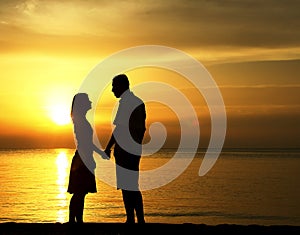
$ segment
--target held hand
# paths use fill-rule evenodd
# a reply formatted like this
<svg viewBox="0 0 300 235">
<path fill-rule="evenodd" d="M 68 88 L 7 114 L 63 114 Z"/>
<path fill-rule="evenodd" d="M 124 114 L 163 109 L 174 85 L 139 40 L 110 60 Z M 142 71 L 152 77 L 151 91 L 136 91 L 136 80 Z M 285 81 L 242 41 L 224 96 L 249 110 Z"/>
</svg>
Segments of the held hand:
<svg viewBox="0 0 300 235">
<path fill-rule="evenodd" d="M 97 148 L 95 148 L 95 150 L 102 158 L 103 159 L 109 160 L 110 159 L 110 155 L 107 155 L 106 152 Z"/>
<path fill-rule="evenodd" d="M 100 154 L 102 158 L 102 159 L 109 160 L 110 159 L 110 155 L 109 155 L 104 151 L 102 151 L 102 154 Z"/>
<path fill-rule="evenodd" d="M 107 155 L 105 156 L 106 158 L 104 159 L 110 159 L 111 150 L 109 149 L 105 149 L 104 151 L 104 155 Z"/>
</svg>

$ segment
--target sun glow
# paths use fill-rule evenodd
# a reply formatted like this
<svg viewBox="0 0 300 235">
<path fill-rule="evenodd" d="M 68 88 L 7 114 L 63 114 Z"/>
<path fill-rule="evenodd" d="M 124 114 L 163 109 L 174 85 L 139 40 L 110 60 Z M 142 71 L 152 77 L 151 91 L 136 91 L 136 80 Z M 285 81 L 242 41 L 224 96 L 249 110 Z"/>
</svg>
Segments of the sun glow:
<svg viewBox="0 0 300 235">
<path fill-rule="evenodd" d="M 50 112 L 51 119 L 58 125 L 65 125 L 69 124 L 71 120 L 70 115 L 70 109 L 63 105 L 56 105 L 51 107 Z"/>
</svg>

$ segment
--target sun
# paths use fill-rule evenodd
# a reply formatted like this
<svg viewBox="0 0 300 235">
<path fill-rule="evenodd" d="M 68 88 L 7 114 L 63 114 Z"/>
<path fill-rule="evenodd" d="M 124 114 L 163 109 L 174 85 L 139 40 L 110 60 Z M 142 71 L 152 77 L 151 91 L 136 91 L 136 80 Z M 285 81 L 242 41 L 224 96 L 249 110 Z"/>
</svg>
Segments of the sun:
<svg viewBox="0 0 300 235">
<path fill-rule="evenodd" d="M 51 119 L 54 120 L 52 121 L 58 125 L 66 125 L 70 123 L 71 121 L 70 115 L 70 111 L 69 107 L 67 107 L 63 105 L 55 105 L 51 107 L 50 112 Z"/>
</svg>

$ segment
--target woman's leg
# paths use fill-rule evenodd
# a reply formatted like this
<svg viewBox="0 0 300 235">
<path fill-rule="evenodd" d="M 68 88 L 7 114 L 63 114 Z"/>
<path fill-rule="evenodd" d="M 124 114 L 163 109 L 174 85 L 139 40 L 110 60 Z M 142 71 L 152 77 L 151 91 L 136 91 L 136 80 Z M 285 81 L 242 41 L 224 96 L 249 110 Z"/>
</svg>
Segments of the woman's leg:
<svg viewBox="0 0 300 235">
<path fill-rule="evenodd" d="M 75 194 L 73 194 L 70 200 L 69 209 L 69 223 L 75 223 L 76 207 L 76 198 Z"/>
<path fill-rule="evenodd" d="M 83 223 L 83 218 L 84 202 L 86 194 L 87 193 L 74 193 L 70 201 L 69 212 L 69 222 L 71 223 L 75 223 L 75 218 L 77 223 Z"/>
<path fill-rule="evenodd" d="M 84 202 L 86 194 L 85 193 L 82 193 L 78 194 L 78 207 L 76 215 L 76 219 L 77 223 L 83 223 L 83 216 L 84 206 Z"/>
</svg>

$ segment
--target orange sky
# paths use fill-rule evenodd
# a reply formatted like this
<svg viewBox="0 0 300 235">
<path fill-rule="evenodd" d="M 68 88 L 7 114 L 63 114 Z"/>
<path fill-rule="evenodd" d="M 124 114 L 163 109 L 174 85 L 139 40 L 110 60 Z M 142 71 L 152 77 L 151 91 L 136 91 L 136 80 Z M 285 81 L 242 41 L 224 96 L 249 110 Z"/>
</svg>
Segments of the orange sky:
<svg viewBox="0 0 300 235">
<path fill-rule="evenodd" d="M 300 24 L 299 3 L 292 1 L 232 1 L 224 3 L 220 1 L 113 1 L 87 1 L 14 0 L 0 2 L 0 76 L 1 82 L 0 91 L 1 123 L 0 148 L 19 147 L 74 147 L 71 124 L 59 125 L 53 121 L 53 112 L 69 113 L 72 98 L 89 72 L 103 59 L 120 50 L 135 46 L 153 44 L 173 47 L 188 53 L 205 65 L 222 92 L 227 112 L 228 126 L 225 147 L 299 147 L 300 119 L 300 33 L 298 29 Z M 157 69 L 142 68 L 128 73 L 132 86 L 151 80 L 168 82 L 184 93 L 193 105 L 197 113 L 201 129 L 200 145 L 206 147 L 210 134 L 210 119 L 203 97 L 188 83 L 180 76 L 170 72 Z M 176 147 L 179 129 L 177 117 L 171 111 L 159 104 L 149 103 L 147 107 L 147 126 L 156 121 L 164 122 L 169 134 L 167 144 Z M 117 101 L 111 93 L 109 86 L 97 106 L 96 119 L 99 139 L 105 144 L 111 128 L 112 109 Z M 154 95 L 159 96 L 159 90 Z"/>
</svg>

